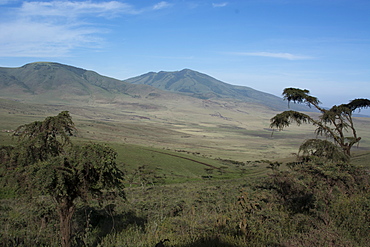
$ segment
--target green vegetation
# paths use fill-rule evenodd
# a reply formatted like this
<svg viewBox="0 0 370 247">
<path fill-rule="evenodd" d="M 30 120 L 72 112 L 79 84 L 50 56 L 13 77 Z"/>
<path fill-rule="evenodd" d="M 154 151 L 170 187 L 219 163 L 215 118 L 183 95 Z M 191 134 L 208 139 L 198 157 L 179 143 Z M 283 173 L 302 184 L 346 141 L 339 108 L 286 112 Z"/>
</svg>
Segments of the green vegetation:
<svg viewBox="0 0 370 247">
<path fill-rule="evenodd" d="M 60 236 L 64 246 L 153 246 L 161 240 L 166 238 L 165 246 L 191 247 L 206 246 L 368 246 L 370 233 L 369 211 L 370 203 L 370 177 L 367 169 L 345 163 L 305 162 L 293 162 L 283 165 L 276 161 L 261 160 L 243 162 L 230 159 L 211 159 L 195 152 L 162 149 L 126 144 L 85 144 L 86 140 L 72 136 L 75 128 L 67 112 L 62 112 L 58 116 L 20 126 L 15 132 L 21 140 L 18 144 L 7 138 L 8 145 L 1 148 L 0 191 L 0 237 L 2 246 L 59 246 Z M 369 152 L 354 155 L 353 161 L 366 165 Z M 126 200 L 120 200 L 117 193 L 125 194 Z M 81 145 L 70 147 L 72 139 Z M 124 177 L 117 168 L 126 170 Z M 117 160 L 115 153 L 112 148 L 118 151 Z M 127 185 L 123 190 L 123 182 Z"/>
<path fill-rule="evenodd" d="M 103 201 L 107 198 L 107 193 L 110 198 L 115 197 L 111 189 L 117 189 L 117 195 L 124 195 L 123 188 L 123 173 L 116 166 L 115 160 L 116 154 L 112 149 L 96 144 L 89 144 L 81 147 L 72 145 L 69 137 L 75 129 L 71 118 L 68 112 L 64 111 L 53 117 L 49 117 L 42 121 L 38 121 L 18 127 L 13 134 L 19 138 L 17 146 L 0 146 L 0 158 L 2 166 L 2 175 L 5 180 L 16 180 L 18 194 L 29 197 L 33 201 L 37 201 L 40 196 L 50 196 L 55 204 L 59 218 L 61 242 L 63 247 L 70 247 L 72 239 L 72 221 L 76 208 L 76 200 L 80 199 L 85 201 L 97 198 Z"/>
<path fill-rule="evenodd" d="M 288 171 L 276 171 L 263 180 L 257 179 L 210 180 L 183 184 L 161 185 L 126 188 L 127 202 L 120 201 L 100 207 L 97 202 L 91 201 L 88 206 L 81 201 L 77 206 L 75 219 L 73 223 L 74 240 L 75 246 L 153 246 L 161 239 L 168 238 L 167 246 L 278 246 L 367 246 L 369 233 L 369 178 L 366 172 L 353 166 L 343 165 L 308 164 L 292 166 Z M 3 220 L 2 241 L 5 246 L 16 246 L 42 245 L 59 246 L 54 242 L 58 238 L 55 226 L 58 219 L 52 202 L 46 198 L 39 198 L 37 206 L 19 198 L 10 200 L 3 199 L 1 214 Z"/>
</svg>

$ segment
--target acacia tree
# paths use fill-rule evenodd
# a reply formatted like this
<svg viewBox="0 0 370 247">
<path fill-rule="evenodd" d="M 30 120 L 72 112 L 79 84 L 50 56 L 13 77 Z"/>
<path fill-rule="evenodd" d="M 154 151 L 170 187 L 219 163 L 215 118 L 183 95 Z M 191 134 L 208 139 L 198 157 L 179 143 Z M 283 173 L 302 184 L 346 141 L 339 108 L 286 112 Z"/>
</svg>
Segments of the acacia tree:
<svg viewBox="0 0 370 247">
<path fill-rule="evenodd" d="M 351 155 L 351 148 L 361 140 L 356 131 L 352 115 L 355 110 L 370 107 L 370 100 L 366 99 L 355 99 L 346 104 L 342 104 L 338 106 L 334 105 L 331 109 L 326 109 L 319 106 L 320 102 L 316 97 L 309 95 L 309 90 L 296 88 L 286 88 L 283 92 L 284 100 L 288 100 L 288 106 L 290 102 L 307 104 L 307 106 L 316 108 L 321 114 L 317 120 L 306 114 L 300 112 L 289 110 L 276 115 L 271 120 L 270 127 L 282 130 L 295 122 L 298 126 L 305 123 L 314 125 L 316 128 L 315 132 L 317 136 L 323 136 L 332 141 L 330 141 L 323 139 L 310 139 L 305 141 L 300 147 L 299 152 L 303 152 L 303 155 L 313 155 L 327 158 L 333 160 L 347 160 Z"/>
<path fill-rule="evenodd" d="M 8 159 L 9 167 L 16 168 L 17 173 L 21 176 L 22 185 L 21 189 L 35 197 L 38 194 L 51 196 L 56 204 L 60 222 L 60 228 L 61 242 L 63 247 L 70 247 L 72 238 L 71 223 L 76 207 L 76 200 L 81 199 L 85 201 L 92 198 L 96 198 L 101 200 L 118 196 L 124 197 L 123 186 L 123 172 L 117 168 L 116 159 L 116 152 L 109 147 L 98 144 L 89 144 L 82 146 L 73 146 L 70 137 L 75 130 L 71 117 L 66 110 L 53 117 L 48 117 L 43 121 L 39 121 L 20 126 L 15 132 L 15 135 L 19 137 L 19 142 L 17 147 L 13 149 Z"/>
</svg>

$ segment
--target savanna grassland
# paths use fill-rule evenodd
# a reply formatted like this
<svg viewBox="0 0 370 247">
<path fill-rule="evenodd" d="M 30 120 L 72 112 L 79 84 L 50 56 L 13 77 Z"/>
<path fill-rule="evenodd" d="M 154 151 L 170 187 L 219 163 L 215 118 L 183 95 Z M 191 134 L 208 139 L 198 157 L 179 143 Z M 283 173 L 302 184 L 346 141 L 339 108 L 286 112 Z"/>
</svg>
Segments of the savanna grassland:
<svg viewBox="0 0 370 247">
<path fill-rule="evenodd" d="M 20 125 L 53 116 L 64 110 L 70 112 L 78 132 L 71 140 L 75 143 L 97 142 L 111 147 L 118 152 L 117 161 L 119 168 L 125 171 L 125 187 L 126 199 L 116 199 L 108 203 L 93 201 L 78 201 L 73 224 L 73 245 L 78 246 L 153 246 L 163 239 L 170 239 L 163 245 L 180 247 L 219 246 L 369 246 L 370 226 L 370 180 L 369 176 L 370 144 L 370 118 L 355 118 L 358 134 L 362 139 L 359 147 L 354 149 L 353 165 L 343 164 L 339 166 L 323 163 L 302 165 L 293 162 L 300 143 L 305 139 L 314 137 L 312 126 L 293 126 L 281 132 L 273 131 L 269 127 L 270 119 L 277 113 L 264 107 L 243 102 L 193 99 L 189 100 L 143 98 L 139 99 L 132 98 L 124 101 L 117 99 L 110 101 L 64 105 L 26 104 L 1 99 L 0 116 L 0 145 L 14 144 L 11 131 Z M 1 179 L 0 228 L 0 246 L 59 246 L 58 218 L 54 202 L 47 196 L 31 198 L 18 195 L 16 181 Z M 2 167 L 2 175 L 6 172 Z"/>
</svg>

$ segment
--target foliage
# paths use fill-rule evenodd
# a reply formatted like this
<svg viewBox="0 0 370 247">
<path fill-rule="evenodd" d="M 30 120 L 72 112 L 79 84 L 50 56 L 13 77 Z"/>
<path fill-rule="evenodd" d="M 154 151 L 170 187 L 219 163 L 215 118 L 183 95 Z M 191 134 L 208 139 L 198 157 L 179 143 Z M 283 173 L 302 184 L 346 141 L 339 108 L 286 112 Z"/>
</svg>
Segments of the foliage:
<svg viewBox="0 0 370 247">
<path fill-rule="evenodd" d="M 19 143 L 18 147 L 19 151 L 14 157 L 13 163 L 17 166 L 24 166 L 35 163 L 39 161 L 43 161 L 49 158 L 57 156 L 63 152 L 64 147 L 71 145 L 70 136 L 72 136 L 75 129 L 74 124 L 71 117 L 67 111 L 64 111 L 53 117 L 48 117 L 43 121 L 35 121 L 35 122 L 19 126 L 15 131 L 15 135 L 18 139 Z"/>
<path fill-rule="evenodd" d="M 291 163 L 288 170 L 273 170 L 268 177 L 234 179 L 230 180 L 205 180 L 200 182 L 125 188 L 127 202 L 117 201 L 114 205 L 110 204 L 98 209 L 96 200 L 89 207 L 78 204 L 72 226 L 75 233 L 74 243 L 78 246 L 154 246 L 162 239 L 168 238 L 171 242 L 166 242 L 164 246 L 185 247 L 210 246 L 343 246 L 368 246 L 369 238 L 370 197 L 369 186 L 370 179 L 367 170 L 347 164 L 338 164 L 310 163 Z M 28 246 L 59 246 L 57 239 L 58 234 L 56 206 L 49 197 L 39 197 L 37 208 L 20 200 L 2 200 L 0 213 L 2 241 L 22 242 Z"/>
<path fill-rule="evenodd" d="M 271 119 L 270 127 L 282 130 L 295 122 L 298 126 L 304 123 L 311 124 L 317 127 L 315 131 L 316 134 L 333 140 L 333 143 L 339 147 L 343 153 L 343 155 L 338 155 L 338 150 L 331 145 L 331 143 L 325 140 L 308 140 L 302 145 L 300 149 L 303 153 L 321 157 L 325 155 L 325 158 L 337 161 L 343 160 L 347 161 L 351 154 L 351 147 L 360 141 L 362 137 L 358 137 L 356 131 L 352 117 L 352 114 L 355 110 L 370 107 L 370 100 L 366 99 L 354 99 L 347 104 L 343 104 L 338 106 L 334 105 L 331 109 L 327 110 L 319 106 L 320 102 L 316 97 L 309 95 L 309 90 L 305 89 L 291 88 L 287 88 L 283 90 L 284 99 L 288 101 L 288 105 L 291 101 L 294 103 L 303 103 L 310 107 L 313 106 L 322 113 L 318 120 L 304 113 L 293 111 L 285 111 L 275 116 Z M 320 149 L 325 149 L 325 151 L 321 151 Z M 332 151 L 335 153 L 330 153 Z"/>
<path fill-rule="evenodd" d="M 105 190 L 118 189 L 118 193 L 123 193 L 122 188 L 123 173 L 116 166 L 115 160 L 116 156 L 116 152 L 110 148 L 99 144 L 88 144 L 83 146 L 76 146 L 68 150 L 64 155 L 60 155 L 52 159 L 38 163 L 28 169 L 33 176 L 33 185 L 38 188 L 44 193 L 52 196 L 58 203 L 62 201 L 67 197 L 72 201 L 80 197 L 85 201 L 89 200 L 91 195 L 94 198 L 100 197 Z"/>
<path fill-rule="evenodd" d="M 16 148 L 2 148 L 1 157 L 3 163 L 9 170 L 7 177 L 15 177 L 19 185 L 19 192 L 27 193 L 30 198 L 37 198 L 41 195 L 48 195 L 54 200 L 59 217 L 62 246 L 70 246 L 72 233 L 72 218 L 76 209 L 77 198 L 87 202 L 91 198 L 97 198 L 102 201 L 109 199 L 114 199 L 117 195 L 124 196 L 123 187 L 123 173 L 116 166 L 116 152 L 111 148 L 98 144 L 89 144 L 82 146 L 73 146 L 70 137 L 75 129 L 71 117 L 68 112 L 64 111 L 54 117 L 49 117 L 42 121 L 38 121 L 18 127 L 15 132 L 19 142 Z"/>
<path fill-rule="evenodd" d="M 303 160 L 307 160 L 315 158 L 322 159 L 326 161 L 326 162 L 331 161 L 339 161 L 344 162 L 348 161 L 348 156 L 342 152 L 342 151 L 338 146 L 331 142 L 326 140 L 316 139 L 308 139 L 302 143 L 299 149 L 299 153 L 302 153 L 302 156 Z"/>
<path fill-rule="evenodd" d="M 344 165 L 312 163 L 291 165 L 288 171 L 275 171 L 267 178 L 260 182 L 254 180 L 247 183 L 242 180 L 233 180 L 198 183 L 192 186 L 188 184 L 154 187 L 143 191 L 132 188 L 128 193 L 129 201 L 136 202 L 129 207 L 133 208 L 136 215 L 148 220 L 142 225 L 132 225 L 127 229 L 114 235 L 110 235 L 103 239 L 102 246 L 113 246 L 117 244 L 128 246 L 134 242 L 139 246 L 153 246 L 159 239 L 168 238 L 172 241 L 169 246 L 214 246 L 216 241 L 218 246 L 366 246 L 369 234 L 369 224 L 367 220 L 369 216 L 369 176 L 365 170 L 349 165 Z M 338 213 L 340 206 L 344 206 L 344 212 Z M 354 204 L 350 206 L 352 199 Z"/>
<path fill-rule="evenodd" d="M 309 95 L 309 90 L 305 89 L 301 90 L 297 90 L 296 88 L 285 88 L 283 92 L 284 100 L 287 100 L 289 104 L 291 100 L 292 101 L 295 103 L 304 103 L 308 106 L 311 107 L 311 104 L 314 105 L 314 106 L 319 104 L 320 102 L 317 98 Z"/>
<path fill-rule="evenodd" d="M 326 246 L 330 245 L 339 246 L 363 246 L 367 244 L 369 234 L 370 224 L 368 220 L 369 216 L 369 199 L 370 193 L 369 186 L 370 184 L 369 175 L 364 169 L 347 164 L 319 163 L 304 163 L 300 164 L 291 164 L 289 171 L 275 171 L 266 181 L 264 185 L 266 189 L 273 191 L 275 203 L 281 204 L 284 207 L 281 209 L 289 214 L 289 218 L 293 219 L 289 224 L 300 234 L 287 236 L 286 243 L 295 245 L 306 246 Z M 326 236 L 322 233 L 319 234 L 315 229 L 319 229 L 326 232 Z M 302 222 L 298 224 L 294 222 L 298 216 Z M 307 241 L 307 236 L 311 237 L 310 241 Z"/>
</svg>

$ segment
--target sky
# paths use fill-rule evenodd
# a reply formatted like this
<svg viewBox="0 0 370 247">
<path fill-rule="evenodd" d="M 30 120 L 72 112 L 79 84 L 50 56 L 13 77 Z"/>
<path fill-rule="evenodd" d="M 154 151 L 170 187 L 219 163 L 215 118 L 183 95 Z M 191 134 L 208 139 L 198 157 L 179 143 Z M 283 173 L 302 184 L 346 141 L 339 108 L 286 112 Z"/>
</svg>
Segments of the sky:
<svg viewBox="0 0 370 247">
<path fill-rule="evenodd" d="M 323 106 L 346 103 L 355 98 L 370 98 L 370 0 L 185 0 L 169 0 L 85 1 L 56 0 L 52 1 L 31 0 L 27 1 L 11 0 L 0 0 L 0 67 L 19 67 L 28 63 L 42 61 L 56 62 L 95 71 L 103 75 L 123 80 L 149 72 L 170 71 L 178 71 L 187 68 L 206 74 L 229 84 L 246 86 L 265 92 L 280 96 L 284 88 L 293 87 L 309 89 L 312 95 L 318 97 Z"/>
</svg>

